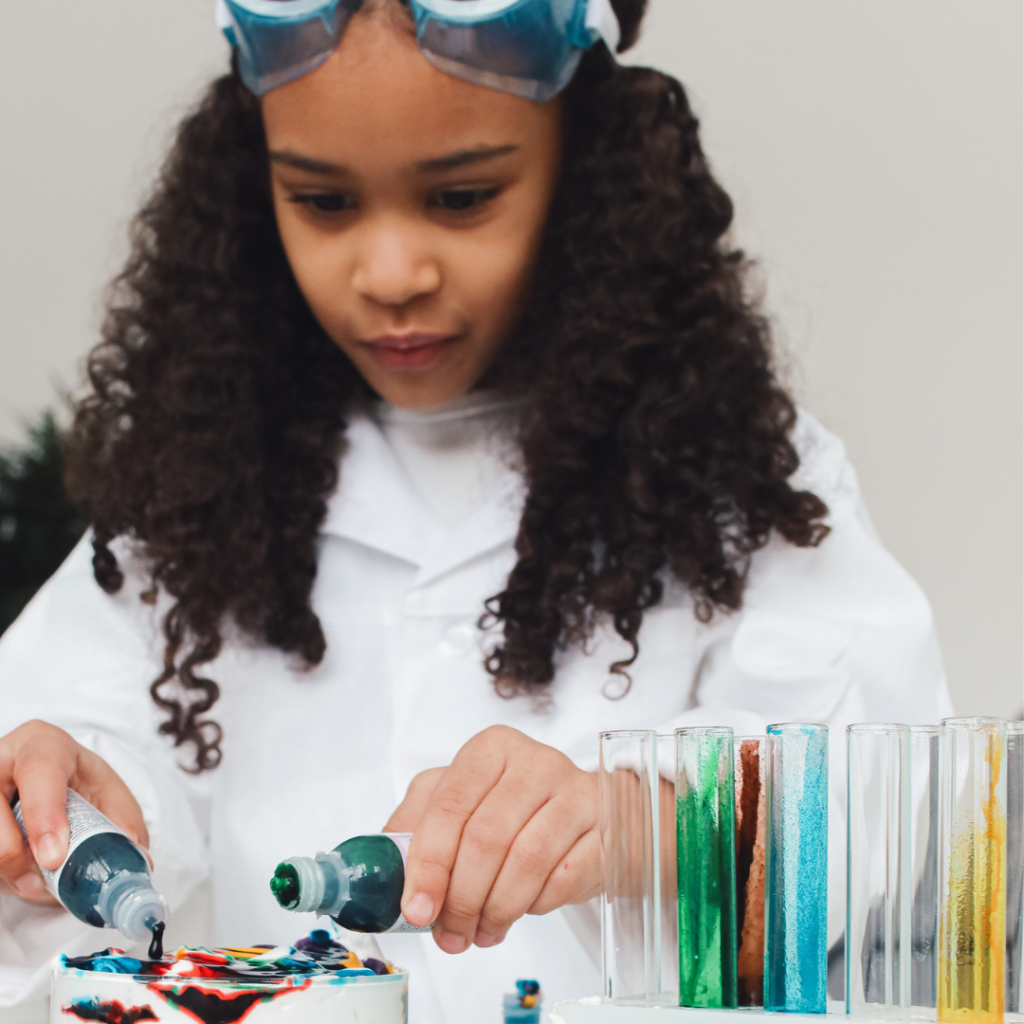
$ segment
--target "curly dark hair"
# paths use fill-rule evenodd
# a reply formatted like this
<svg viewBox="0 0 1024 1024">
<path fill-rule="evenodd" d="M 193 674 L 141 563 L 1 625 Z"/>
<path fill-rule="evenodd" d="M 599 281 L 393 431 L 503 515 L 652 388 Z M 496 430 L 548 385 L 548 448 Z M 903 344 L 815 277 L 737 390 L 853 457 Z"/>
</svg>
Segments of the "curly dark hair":
<svg viewBox="0 0 1024 1024">
<path fill-rule="evenodd" d="M 788 483 L 800 461 L 790 439 L 796 410 L 773 372 L 768 324 L 744 289 L 748 262 L 725 241 L 733 206 L 708 169 L 686 94 L 679 82 L 654 70 L 620 66 L 601 44 L 586 54 L 565 96 L 565 159 L 526 313 L 487 381 L 525 396 L 521 440 L 527 497 L 516 543 L 517 562 L 503 592 L 488 600 L 484 620 L 503 628 L 503 642 L 486 661 L 500 693 L 545 693 L 557 651 L 584 641 L 605 616 L 633 653 L 611 669 L 623 675 L 638 652 L 643 612 L 660 601 L 667 573 L 689 587 L 700 619 L 740 607 L 750 559 L 775 531 L 797 546 L 817 545 L 826 534 L 824 502 Z M 326 638 L 309 600 L 317 569 L 317 533 L 338 480 L 350 402 L 369 393 L 361 376 L 315 320 L 292 276 L 276 228 L 260 107 L 234 71 L 215 81 L 195 111 L 183 122 L 154 192 L 133 225 L 131 258 L 115 284 L 100 343 L 87 361 L 92 392 L 78 406 L 69 456 L 69 485 L 92 509 L 95 579 L 112 594 L 124 579 L 110 542 L 124 535 L 141 547 L 151 574 L 150 601 L 162 589 L 174 602 L 164 619 L 165 663 L 150 692 L 167 717 L 160 731 L 194 747 L 197 772 L 219 764 L 221 728 L 206 716 L 219 696 L 218 685 L 199 670 L 219 655 L 227 623 L 312 665 L 323 659 Z M 646 0 L 614 0 L 626 48 L 636 40 Z"/>
</svg>

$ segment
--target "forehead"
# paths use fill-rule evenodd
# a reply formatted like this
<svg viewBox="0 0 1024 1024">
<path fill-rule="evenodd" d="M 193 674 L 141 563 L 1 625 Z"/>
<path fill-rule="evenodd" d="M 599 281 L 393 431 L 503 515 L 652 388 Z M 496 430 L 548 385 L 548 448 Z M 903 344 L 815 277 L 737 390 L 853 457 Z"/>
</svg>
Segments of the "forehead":
<svg viewBox="0 0 1024 1024">
<path fill-rule="evenodd" d="M 353 17 L 337 50 L 320 68 L 268 94 L 262 101 L 269 147 L 274 150 L 288 149 L 353 167 L 422 162 L 442 154 L 482 145 L 539 144 L 549 136 L 553 103 L 537 103 L 458 79 L 433 67 L 420 55 L 409 20 L 399 12 L 372 10 Z"/>
</svg>

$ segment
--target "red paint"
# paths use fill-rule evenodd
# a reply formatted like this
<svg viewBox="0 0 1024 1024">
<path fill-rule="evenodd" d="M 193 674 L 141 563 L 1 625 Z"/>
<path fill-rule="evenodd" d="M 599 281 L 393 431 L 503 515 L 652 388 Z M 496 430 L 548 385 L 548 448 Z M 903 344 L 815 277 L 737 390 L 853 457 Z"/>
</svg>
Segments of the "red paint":
<svg viewBox="0 0 1024 1024">
<path fill-rule="evenodd" d="M 218 988 L 207 988 L 190 984 L 169 986 L 165 984 L 151 983 L 147 986 L 171 1005 L 200 1024 L 236 1024 L 244 1019 L 256 1005 L 289 993 L 303 990 L 311 984 L 311 978 L 299 985 L 283 984 L 277 990 L 257 989 L 226 990 Z"/>
</svg>

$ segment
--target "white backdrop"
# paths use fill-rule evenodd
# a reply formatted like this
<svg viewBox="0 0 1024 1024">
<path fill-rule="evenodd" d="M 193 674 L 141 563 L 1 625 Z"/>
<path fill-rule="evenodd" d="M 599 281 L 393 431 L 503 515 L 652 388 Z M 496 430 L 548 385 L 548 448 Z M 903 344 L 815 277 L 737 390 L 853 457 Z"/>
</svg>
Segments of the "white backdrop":
<svg viewBox="0 0 1024 1024">
<path fill-rule="evenodd" d="M 628 59 L 667 70 L 683 81 L 703 122 L 705 149 L 737 205 L 736 240 L 761 263 L 767 307 L 775 319 L 786 376 L 802 402 L 844 438 L 856 462 L 872 515 L 884 540 L 926 589 L 935 607 L 955 701 L 961 713 L 1015 714 L 1022 706 L 1022 463 L 1022 6 L 1010 0 L 652 0 L 644 39 Z M 0 443 L 20 437 L 21 424 L 79 380 L 81 357 L 95 339 L 103 287 L 124 256 L 126 223 L 152 175 L 173 126 L 205 81 L 225 64 L 226 49 L 212 26 L 212 0 L 105 0 L 95 3 L 55 0 L 43 25 L 35 4 L 0 3 Z"/>
</svg>

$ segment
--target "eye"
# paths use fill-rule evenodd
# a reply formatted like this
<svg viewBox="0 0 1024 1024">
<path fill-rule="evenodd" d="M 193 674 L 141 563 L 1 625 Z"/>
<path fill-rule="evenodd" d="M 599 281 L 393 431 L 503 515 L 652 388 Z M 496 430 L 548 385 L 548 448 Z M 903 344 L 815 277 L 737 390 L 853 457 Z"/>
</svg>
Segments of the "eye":
<svg viewBox="0 0 1024 1024">
<path fill-rule="evenodd" d="M 319 213 L 332 214 L 354 209 L 356 205 L 354 197 L 339 193 L 325 193 L 323 194 L 301 194 L 291 197 L 292 202 L 308 207 Z"/>
<path fill-rule="evenodd" d="M 431 205 L 453 212 L 465 212 L 483 204 L 497 196 L 500 190 L 494 186 L 489 188 L 465 189 L 449 189 L 437 193 L 431 202 Z"/>
</svg>

